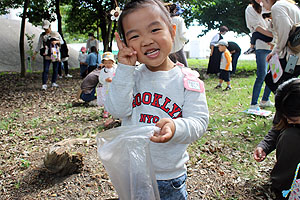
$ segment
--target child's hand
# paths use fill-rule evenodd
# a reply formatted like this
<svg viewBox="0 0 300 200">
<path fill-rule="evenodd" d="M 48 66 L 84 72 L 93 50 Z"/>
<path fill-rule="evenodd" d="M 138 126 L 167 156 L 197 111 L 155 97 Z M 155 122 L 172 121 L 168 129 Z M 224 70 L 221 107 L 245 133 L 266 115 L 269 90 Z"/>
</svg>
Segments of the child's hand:
<svg viewBox="0 0 300 200">
<path fill-rule="evenodd" d="M 160 133 L 154 133 L 154 135 L 149 139 L 153 142 L 160 143 L 164 143 L 169 141 L 174 136 L 175 130 L 175 125 L 172 119 L 166 118 L 162 118 L 164 119 L 159 120 L 156 125 L 157 127 L 161 128 L 161 129 Z"/>
<path fill-rule="evenodd" d="M 125 43 L 122 42 L 118 33 L 116 31 L 115 35 L 117 44 L 119 50 L 118 57 L 118 62 L 123 64 L 128 65 L 135 66 L 137 59 L 137 53 L 133 48 L 129 47 L 126 46 Z"/>
<path fill-rule="evenodd" d="M 264 151 L 261 147 L 257 147 L 254 152 L 253 155 L 254 159 L 258 162 L 259 162 L 263 161 L 266 157 L 266 153 Z"/>
<path fill-rule="evenodd" d="M 105 81 L 108 82 L 112 82 L 112 78 L 108 77 L 110 78 L 106 78 Z"/>
</svg>

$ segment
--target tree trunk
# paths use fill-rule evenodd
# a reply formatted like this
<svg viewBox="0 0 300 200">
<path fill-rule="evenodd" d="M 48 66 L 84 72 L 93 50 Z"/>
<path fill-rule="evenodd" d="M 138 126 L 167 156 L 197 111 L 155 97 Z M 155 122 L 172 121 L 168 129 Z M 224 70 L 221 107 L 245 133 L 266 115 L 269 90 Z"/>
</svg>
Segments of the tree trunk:
<svg viewBox="0 0 300 200">
<path fill-rule="evenodd" d="M 58 26 L 58 31 L 62 38 L 65 38 L 63 37 L 62 28 L 62 18 L 60 12 L 60 0 L 56 0 L 55 3 L 56 11 Z"/>
<path fill-rule="evenodd" d="M 22 17 L 21 26 L 20 35 L 19 48 L 20 52 L 21 66 L 21 77 L 25 77 L 26 73 L 25 55 L 25 49 L 24 45 L 25 35 L 25 29 L 27 13 L 28 3 L 29 5 L 29 0 L 25 0 L 24 3 L 23 13 Z"/>
</svg>

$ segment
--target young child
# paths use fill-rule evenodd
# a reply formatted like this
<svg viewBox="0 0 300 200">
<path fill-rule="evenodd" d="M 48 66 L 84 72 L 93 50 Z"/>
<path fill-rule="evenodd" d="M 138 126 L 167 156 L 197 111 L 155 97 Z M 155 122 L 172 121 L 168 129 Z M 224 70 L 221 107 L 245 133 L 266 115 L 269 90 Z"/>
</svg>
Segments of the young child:
<svg viewBox="0 0 300 200">
<path fill-rule="evenodd" d="M 230 73 L 232 70 L 232 65 L 231 63 L 232 59 L 229 50 L 227 49 L 228 45 L 228 42 L 222 39 L 217 44 L 218 47 L 220 52 L 222 52 L 220 66 L 219 84 L 215 87 L 216 89 L 221 88 L 222 88 L 222 85 L 223 81 L 227 82 L 227 86 L 224 90 L 224 91 L 231 90 L 230 79 Z"/>
<path fill-rule="evenodd" d="M 118 65 L 105 102 L 105 107 L 110 114 L 114 117 L 121 118 L 123 126 L 130 125 L 155 125 L 161 129 L 160 133 L 155 133 L 150 139 L 150 151 L 161 200 L 168 199 L 187 199 L 187 193 L 185 184 L 187 175 L 185 162 L 188 162 L 188 154 L 186 150 L 189 144 L 198 139 L 203 135 L 207 128 L 209 116 L 205 93 L 204 84 L 191 71 L 179 64 L 173 63 L 168 56 L 171 51 L 176 27 L 171 24 L 171 20 L 168 12 L 161 1 L 157 0 L 142 0 L 138 1 L 132 1 L 127 4 L 121 14 L 118 23 L 120 35 L 115 33 L 117 44 L 119 49 L 118 58 Z M 135 66 L 136 60 L 143 65 Z"/>
<path fill-rule="evenodd" d="M 253 154 L 255 160 L 259 162 L 263 161 L 269 153 L 276 149 L 276 162 L 274 168 L 272 169 L 271 176 L 272 188 L 278 198 L 275 199 L 286 199 L 282 197 L 282 190 L 287 190 L 291 187 L 297 166 L 300 161 L 300 147 L 299 143 L 300 139 L 300 104 L 298 103 L 300 96 L 300 79 L 296 78 L 293 78 L 280 85 L 276 91 L 275 100 L 276 113 L 273 122 L 273 127 L 259 144 Z M 300 178 L 300 174 L 298 174 L 298 178 Z"/>
<path fill-rule="evenodd" d="M 102 56 L 102 64 L 105 66 L 101 69 L 99 77 L 99 81 L 102 85 L 102 87 L 100 87 L 100 92 L 97 97 L 98 99 L 99 97 L 99 106 L 104 106 L 104 102 L 108 93 L 109 86 L 112 81 L 113 76 L 114 76 L 116 71 L 116 67 L 117 67 L 115 63 L 114 56 L 111 52 L 104 52 Z M 108 118 L 108 113 L 104 108 L 103 117 L 104 118 Z"/>
<path fill-rule="evenodd" d="M 85 47 L 81 47 L 80 54 L 79 52 L 78 60 L 80 63 L 80 75 L 82 79 L 86 77 L 87 73 L 88 66 L 86 62 L 87 57 L 88 55 L 86 53 L 86 49 Z"/>
</svg>

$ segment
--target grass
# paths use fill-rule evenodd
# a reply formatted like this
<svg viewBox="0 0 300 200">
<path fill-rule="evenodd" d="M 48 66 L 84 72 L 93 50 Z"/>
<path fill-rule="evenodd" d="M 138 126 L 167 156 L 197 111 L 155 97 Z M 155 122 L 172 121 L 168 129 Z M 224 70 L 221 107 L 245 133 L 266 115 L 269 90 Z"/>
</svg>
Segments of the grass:
<svg viewBox="0 0 300 200">
<path fill-rule="evenodd" d="M 221 148 L 220 151 L 207 152 L 205 151 L 200 154 L 200 159 L 210 160 L 213 161 L 217 158 L 221 159 L 223 163 L 230 162 L 230 166 L 236 170 L 240 176 L 247 180 L 257 181 L 257 172 L 259 165 L 252 157 L 253 150 L 266 134 L 271 127 L 272 123 L 272 117 L 268 118 L 245 114 L 241 112 L 249 108 L 251 99 L 253 86 L 256 76 L 252 73 L 247 77 L 238 75 L 231 77 L 232 91 L 225 91 L 214 89 L 218 82 L 218 77 L 214 75 L 210 75 L 209 78 L 204 80 L 205 84 L 207 100 L 210 114 L 210 121 L 208 126 L 208 130 L 201 140 L 189 146 L 189 152 L 191 155 L 191 162 L 199 160 L 192 157 L 199 156 L 194 154 L 196 149 L 207 146 L 211 147 Z M 241 71 L 243 70 L 255 72 L 256 66 L 255 61 L 247 61 L 241 60 L 239 62 L 237 70 Z M 206 68 L 208 60 L 189 60 L 189 67 L 202 66 Z M 274 103 L 274 95 L 271 94 L 270 98 Z M 275 111 L 275 108 L 269 108 L 269 110 Z M 272 160 L 268 163 L 274 164 Z M 224 89 L 226 84 L 222 84 Z M 219 196 L 216 192 L 215 196 Z M 261 101 L 261 95 L 259 99 Z"/>
<path fill-rule="evenodd" d="M 239 71 L 244 71 L 251 72 L 256 70 L 256 65 L 255 60 L 238 60 L 237 69 Z M 207 59 L 188 59 L 188 61 L 189 67 L 194 68 L 207 68 L 209 60 Z"/>
<path fill-rule="evenodd" d="M 202 169 L 209 170 L 210 166 L 204 166 L 204 168 L 197 168 L 199 163 L 214 163 L 212 170 L 221 166 L 230 175 L 235 175 L 244 180 L 249 180 L 260 185 L 262 179 L 259 170 L 261 165 L 265 165 L 262 171 L 268 171 L 273 166 L 274 162 L 273 156 L 268 156 L 267 160 L 262 163 L 256 163 L 252 157 L 252 153 L 254 149 L 270 128 L 272 123 L 272 119 L 245 114 L 241 112 L 249 108 L 252 94 L 252 89 L 255 79 L 255 73 L 256 66 L 255 61 L 240 60 L 238 64 L 237 72 L 247 71 L 252 73 L 239 73 L 232 77 L 232 90 L 224 92 L 214 88 L 218 82 L 218 76 L 212 75 L 203 80 L 205 84 L 207 100 L 210 114 L 210 120 L 207 131 L 202 138 L 190 145 L 188 149 L 190 156 L 190 169 Z M 40 105 L 41 109 L 34 111 L 30 103 L 35 101 L 30 99 L 24 104 L 13 111 L 0 116 L 0 133 L 9 135 L 4 144 L 13 139 L 19 139 L 9 145 L 10 148 L 15 145 L 29 149 L 28 145 L 34 145 L 33 147 L 37 149 L 44 149 L 43 144 L 49 145 L 52 143 L 60 141 L 68 137 L 79 137 L 85 135 L 92 135 L 102 131 L 103 127 L 101 120 L 102 108 L 96 108 L 80 106 L 72 106 L 72 99 L 69 95 L 61 99 L 64 93 L 60 89 L 52 93 L 49 89 L 47 96 L 50 96 L 45 105 Z M 241 192 L 229 190 L 233 187 L 222 187 L 222 184 L 211 185 L 210 193 L 211 197 L 206 199 L 241 199 Z M 208 60 L 188 59 L 189 66 L 193 68 L 203 68 L 204 71 L 207 66 Z M 20 164 L 23 170 L 35 165 L 31 158 L 21 158 L 10 161 Z M 19 149 L 19 152 L 12 151 L 11 158 L 15 158 L 15 154 L 22 155 L 23 149 Z M 7 158 L 6 151 L 0 149 L 0 158 Z M 240 191 L 247 190 L 243 187 L 234 187 Z M 43 94 L 42 92 L 33 91 L 32 97 L 36 96 L 36 93 Z M 213 170 L 213 175 L 217 178 L 218 172 Z M 234 179 L 229 177 L 222 180 L 225 181 Z M 0 168 L 0 175 L 6 169 Z M 274 101 L 274 96 L 271 94 L 270 100 Z M 269 174 L 266 173 L 262 175 L 268 174 L 263 178 L 267 179 Z M 34 115 L 35 112 L 40 112 L 38 116 Z M 71 79 L 67 81 L 77 81 L 79 80 Z M 70 88 L 68 94 L 73 94 Z M 17 181 L 15 187 L 20 187 Z M 27 121 L 20 121 L 23 117 Z M 71 82 L 70 85 L 74 86 L 76 84 Z M 193 188 L 193 194 L 197 192 Z M 61 94 L 55 97 L 56 93 Z M 270 109 L 274 112 L 274 107 Z M 202 181 L 206 181 L 205 177 Z M 215 177 L 208 177 L 212 179 Z"/>
</svg>

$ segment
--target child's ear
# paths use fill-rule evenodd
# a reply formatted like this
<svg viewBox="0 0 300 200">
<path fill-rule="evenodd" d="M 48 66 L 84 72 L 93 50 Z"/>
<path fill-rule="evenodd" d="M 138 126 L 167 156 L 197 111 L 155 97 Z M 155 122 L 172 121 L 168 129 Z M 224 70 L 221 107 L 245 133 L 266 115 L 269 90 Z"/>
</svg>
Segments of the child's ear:
<svg viewBox="0 0 300 200">
<path fill-rule="evenodd" d="M 171 33 L 173 41 L 174 40 L 176 33 L 176 26 L 174 23 L 172 26 L 172 32 Z"/>
</svg>

